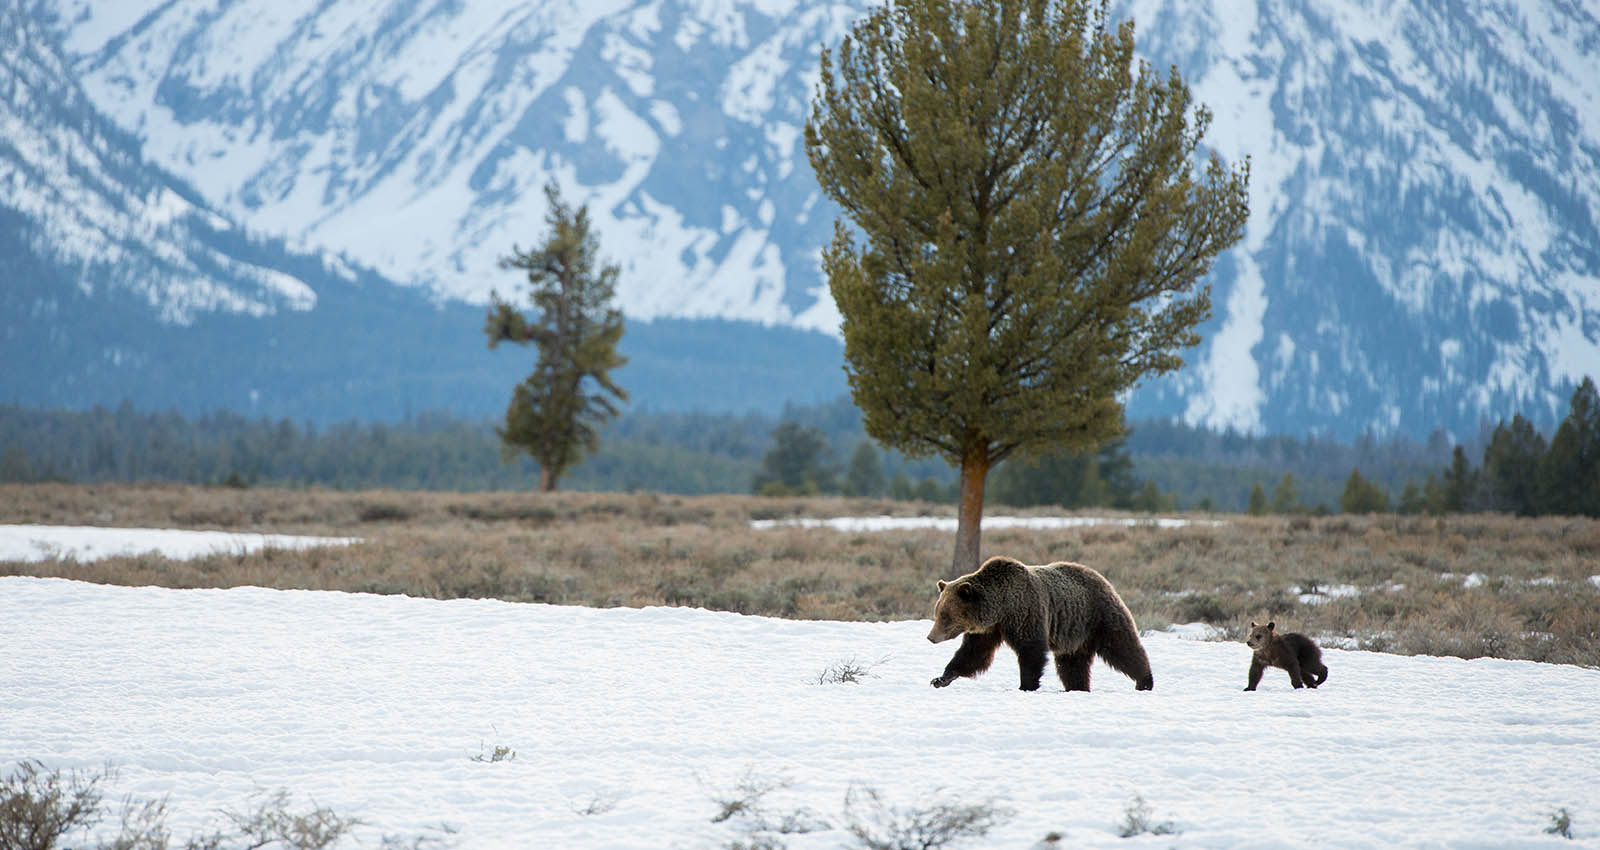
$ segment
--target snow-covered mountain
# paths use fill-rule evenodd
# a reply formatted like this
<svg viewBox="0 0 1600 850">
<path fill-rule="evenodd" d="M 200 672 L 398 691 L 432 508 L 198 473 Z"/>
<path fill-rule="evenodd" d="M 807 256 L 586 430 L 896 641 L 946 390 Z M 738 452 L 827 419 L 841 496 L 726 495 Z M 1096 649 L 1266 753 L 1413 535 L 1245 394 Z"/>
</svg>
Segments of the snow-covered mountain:
<svg viewBox="0 0 1600 850">
<path fill-rule="evenodd" d="M 1550 0 L 1506 4 L 1436 0 L 1261 0 L 1251 3 L 1140 0 L 1128 5 L 1158 66 L 1175 63 L 1216 116 L 1209 139 L 1228 158 L 1251 157 L 1251 216 L 1246 237 L 1229 255 L 1216 280 L 1217 327 L 1187 373 L 1164 388 L 1168 406 L 1193 420 L 1295 431 L 1321 426 L 1345 433 L 1367 429 L 1421 434 L 1441 426 L 1469 436 L 1482 418 L 1498 420 L 1519 409 L 1542 423 L 1561 418 L 1577 380 L 1600 372 L 1600 24 L 1595 5 Z"/>
<path fill-rule="evenodd" d="M 78 272 L 73 283 L 81 293 L 118 289 L 147 304 L 164 322 L 189 325 L 198 313 L 223 311 L 261 316 L 281 309 L 306 310 L 315 305 L 317 295 L 306 283 L 277 269 L 251 262 L 219 244 L 218 236 L 235 228 L 184 184 L 142 163 L 138 140 L 100 117 L 43 31 L 12 10 L 0 14 L 0 130 L 0 215 L 8 220 L 0 236 L 6 243 L 8 266 L 27 254 L 45 265 L 63 265 Z M 22 271 L 14 264 L 8 275 L 17 286 Z"/>
<path fill-rule="evenodd" d="M 0 402 L 73 408 L 131 400 L 141 407 L 205 413 L 219 409 L 320 422 L 357 418 L 395 419 L 410 411 L 438 409 L 475 416 L 497 414 L 532 360 L 515 346 L 489 353 L 482 337 L 483 306 L 438 299 L 426 289 L 401 286 L 342 256 L 248 230 L 230 212 L 213 207 L 188 182 L 143 158 L 140 141 L 97 111 L 62 58 L 56 38 L 15 0 L 0 0 Z M 740 412 L 831 400 L 844 391 L 836 341 L 813 333 L 730 323 L 663 321 L 631 324 L 622 348 L 631 361 L 621 375 L 637 403 L 660 409 L 688 406 Z M 835 368 L 820 375 L 810 364 L 830 362 Z"/>
<path fill-rule="evenodd" d="M 397 280 L 425 283 L 443 294 L 480 299 L 515 282 L 495 266 L 514 244 L 534 241 L 544 229 L 541 187 L 552 178 L 590 207 L 603 232 L 603 249 L 624 267 L 618 295 L 631 317 L 713 316 L 834 329 L 838 318 L 820 292 L 813 253 L 833 216 L 808 214 L 819 197 L 798 142 L 820 42 L 836 39 L 855 12 L 851 7 L 792 3 L 643 3 L 596 0 L 427 2 L 183 2 L 66 0 L 56 5 L 66 48 L 98 106 L 143 139 L 147 156 L 179 173 L 253 227 L 348 251 Z"/>
<path fill-rule="evenodd" d="M 596 217 L 605 253 L 624 266 L 618 297 L 630 318 L 721 317 L 833 332 L 838 321 L 815 262 L 836 211 L 821 199 L 799 142 L 821 45 L 834 43 L 868 0 L 277 0 L 36 0 L 28 14 L 50 28 L 89 102 L 142 143 L 141 154 L 191 183 L 201 199 L 254 230 L 334 252 L 440 295 L 479 299 L 515 284 L 495 260 L 543 232 L 541 186 L 552 179 Z M 1252 158 L 1252 217 L 1245 240 L 1222 259 L 1212 277 L 1216 314 L 1185 372 L 1135 391 L 1129 412 L 1280 432 L 1476 432 L 1480 422 L 1521 410 L 1542 423 L 1559 418 L 1576 379 L 1600 371 L 1600 20 L 1585 4 L 1351 0 L 1128 1 L 1114 8 L 1137 21 L 1141 48 L 1159 68 L 1175 63 L 1216 117 L 1208 139 L 1225 158 Z M 23 123 L 59 121 L 46 112 L 21 114 Z"/>
</svg>

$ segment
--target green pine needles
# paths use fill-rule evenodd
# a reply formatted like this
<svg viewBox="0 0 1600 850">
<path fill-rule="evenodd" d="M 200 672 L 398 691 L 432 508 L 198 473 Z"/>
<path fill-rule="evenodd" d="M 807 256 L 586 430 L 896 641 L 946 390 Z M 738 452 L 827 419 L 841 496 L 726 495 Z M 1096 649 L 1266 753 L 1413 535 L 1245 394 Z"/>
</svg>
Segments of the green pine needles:
<svg viewBox="0 0 1600 850">
<path fill-rule="evenodd" d="M 850 385 L 870 436 L 911 456 L 942 455 L 961 470 L 961 508 L 954 567 L 962 572 L 976 566 L 985 476 L 991 467 L 1009 457 L 1093 446 L 1122 432 L 1122 407 L 1117 398 L 1145 375 L 1172 372 L 1184 363 L 1176 351 L 1199 342 L 1194 327 L 1210 316 L 1209 286 L 1197 285 L 1219 253 L 1241 238 L 1247 216 L 1248 162 L 1229 169 L 1214 154 L 1196 170 L 1210 112 L 1194 103 L 1176 68 L 1164 76 L 1135 60 L 1133 23 L 1110 27 L 1105 6 L 1069 0 L 893 0 L 858 22 L 834 52 L 825 51 L 804 143 L 823 190 L 845 212 L 822 262 L 841 315 Z"/>
<path fill-rule="evenodd" d="M 501 268 L 525 270 L 535 315 L 524 316 L 494 293 L 485 327 L 490 349 L 505 341 L 535 345 L 539 355 L 533 372 L 515 388 L 502 427 L 497 429 L 506 457 L 526 451 L 540 467 L 539 490 L 552 491 L 562 473 L 598 448 L 600 426 L 619 413 L 618 403 L 627 401 L 627 393 L 611 379 L 611 371 L 627 363 L 616 349 L 624 330 L 621 312 L 612 306 L 619 267 L 598 260 L 598 242 L 592 231 L 586 207 L 572 208 L 562 200 L 554 183 L 546 185 L 549 233 L 543 246 L 526 252 L 516 248 L 501 261 Z"/>
</svg>

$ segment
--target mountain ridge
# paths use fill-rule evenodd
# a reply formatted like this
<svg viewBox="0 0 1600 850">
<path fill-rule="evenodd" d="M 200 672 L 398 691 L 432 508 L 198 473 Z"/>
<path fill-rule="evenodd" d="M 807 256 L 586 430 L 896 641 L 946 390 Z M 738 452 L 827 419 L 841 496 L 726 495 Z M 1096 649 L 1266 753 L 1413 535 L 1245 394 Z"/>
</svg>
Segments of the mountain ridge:
<svg viewBox="0 0 1600 850">
<path fill-rule="evenodd" d="M 100 114 L 78 88 L 50 37 L 11 0 L 0 4 L 0 163 L 0 370 L 0 397 L 12 404 L 77 410 L 134 399 L 145 409 L 175 409 L 195 416 L 217 410 L 327 424 L 352 418 L 395 421 L 410 411 L 437 410 L 478 418 L 498 413 L 533 361 L 518 345 L 491 353 L 482 334 L 484 308 L 397 284 L 358 262 L 247 228 L 210 205 L 188 182 L 145 160 L 137 140 Z M 838 342 L 801 331 L 722 321 L 699 323 L 630 321 L 621 348 L 631 362 L 618 373 L 638 404 L 647 408 L 777 412 L 787 403 L 829 401 L 845 391 L 842 372 L 810 372 L 805 365 L 838 360 Z"/>
<path fill-rule="evenodd" d="M 838 319 L 815 261 L 837 212 L 821 198 L 798 143 L 821 45 L 835 43 L 866 2 L 619 0 L 610 3 L 396 0 L 373 8 L 295 0 L 260 10 L 239 2 L 44 0 L 29 13 L 50 29 L 92 104 L 140 141 L 143 155 L 187 180 L 224 214 L 295 247 L 324 250 L 440 296 L 480 299 L 502 282 L 493 261 L 541 232 L 540 187 L 554 178 L 569 199 L 590 204 L 605 254 L 625 266 L 618 299 L 630 319 L 714 317 L 835 333 Z M 1577 380 L 1600 369 L 1600 96 L 1585 82 L 1600 78 L 1600 23 L 1589 10 L 1555 1 L 1525 4 L 1342 1 L 1235 4 L 1134 0 L 1112 4 L 1114 17 L 1133 16 L 1142 53 L 1157 68 L 1176 66 L 1214 116 L 1207 142 L 1228 160 L 1252 160 L 1252 217 L 1246 237 L 1209 275 L 1216 309 L 1184 371 L 1144 383 L 1127 398 L 1130 415 L 1273 433 L 1476 433 L 1481 424 L 1519 410 L 1541 425 L 1559 420 Z M 808 368 L 837 370 L 825 355 Z"/>
</svg>

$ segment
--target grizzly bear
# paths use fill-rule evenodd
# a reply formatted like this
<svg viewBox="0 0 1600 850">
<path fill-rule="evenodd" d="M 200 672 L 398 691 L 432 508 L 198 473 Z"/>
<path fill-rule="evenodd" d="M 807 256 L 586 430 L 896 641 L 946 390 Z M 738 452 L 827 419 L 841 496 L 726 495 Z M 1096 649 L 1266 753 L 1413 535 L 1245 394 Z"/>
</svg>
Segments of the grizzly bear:
<svg viewBox="0 0 1600 850">
<path fill-rule="evenodd" d="M 1008 557 L 992 557 L 977 570 L 949 582 L 938 580 L 939 595 L 928 640 L 934 644 L 962 635 L 964 640 L 942 674 L 930 683 L 943 688 L 959 677 L 974 677 L 988 668 L 1002 641 L 1017 653 L 1022 691 L 1038 690 L 1049 651 L 1054 654 L 1056 670 L 1067 691 L 1089 691 L 1091 665 L 1095 655 L 1134 681 L 1138 690 L 1152 690 L 1154 680 L 1133 616 L 1109 582 L 1094 569 L 1070 562 L 1031 567 Z"/>
<path fill-rule="evenodd" d="M 1294 688 L 1316 688 L 1327 680 L 1328 671 L 1321 659 L 1321 651 L 1311 639 L 1300 633 L 1276 633 L 1273 620 L 1263 626 L 1252 621 L 1246 644 L 1254 651 L 1246 691 L 1255 691 L 1268 665 L 1287 670 Z"/>
</svg>

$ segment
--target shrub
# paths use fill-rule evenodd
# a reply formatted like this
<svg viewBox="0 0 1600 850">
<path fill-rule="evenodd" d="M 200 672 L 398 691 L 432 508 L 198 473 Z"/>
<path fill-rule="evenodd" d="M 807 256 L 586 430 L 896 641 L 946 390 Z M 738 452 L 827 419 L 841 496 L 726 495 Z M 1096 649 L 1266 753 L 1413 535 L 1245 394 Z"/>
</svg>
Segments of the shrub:
<svg viewBox="0 0 1600 850">
<path fill-rule="evenodd" d="M 1147 833 L 1154 835 L 1170 835 L 1178 832 L 1171 822 L 1151 823 L 1152 810 L 1141 794 L 1135 796 L 1124 812 L 1124 820 L 1118 827 L 1118 837 L 1127 838 Z"/>
<path fill-rule="evenodd" d="M 846 792 L 845 805 L 846 829 L 865 850 L 929 850 L 966 839 L 980 837 L 1012 814 L 991 799 L 969 804 L 955 800 L 938 800 L 925 807 L 903 807 L 886 804 L 876 789 L 853 786 Z"/>
<path fill-rule="evenodd" d="M 0 500 L 20 523 L 212 528 L 348 536 L 362 516 L 395 518 L 361 525 L 361 546 L 219 554 L 184 562 L 150 553 L 80 562 L 73 559 L 0 563 L 0 574 L 60 577 L 106 584 L 205 587 L 257 586 L 398 594 L 436 598 L 479 597 L 608 607 L 677 604 L 771 616 L 850 620 L 922 619 L 928 617 L 939 562 L 949 563 L 949 538 L 932 530 L 843 534 L 749 526 L 751 517 L 949 514 L 941 508 L 834 499 L 761 500 L 751 496 L 662 497 L 656 494 L 365 492 L 34 483 L 0 485 Z M 1600 668 L 1600 589 L 1589 580 L 1600 545 L 1600 519 L 1476 515 L 1426 520 L 1346 515 L 1260 519 L 1235 515 L 1220 528 L 1160 529 L 1144 524 L 1047 530 L 997 529 L 988 545 L 1034 561 L 1071 560 L 1092 565 L 1112 580 L 1142 626 L 1202 621 L 1227 629 L 1262 614 L 1295 620 L 1300 631 L 1345 637 L 1365 648 L 1402 652 L 1519 658 Z M 1287 590 L 1308 578 L 1360 588 L 1359 594 L 1301 606 Z M 1468 588 L 1461 579 L 1472 573 L 1487 579 Z M 400 520 L 391 505 L 411 513 Z"/>
<path fill-rule="evenodd" d="M 608 813 L 616 808 L 619 798 L 615 793 L 595 791 L 585 798 L 568 798 L 568 807 L 576 814 L 584 816 L 593 816 Z"/>
<path fill-rule="evenodd" d="M 411 518 L 412 512 L 403 505 L 390 502 L 366 502 L 357 504 L 357 519 L 362 522 L 374 522 L 403 521 Z"/>
<path fill-rule="evenodd" d="M 737 847 L 752 848 L 777 847 L 782 845 L 763 833 L 789 834 L 806 833 L 829 828 L 830 824 L 812 811 L 803 807 L 785 812 L 772 812 L 763 801 L 771 793 L 788 787 L 792 783 L 787 778 L 758 775 L 753 769 L 747 769 L 731 790 L 710 794 L 719 811 L 710 819 L 712 823 L 732 822 L 751 837 L 752 844 L 735 843 Z"/>
<path fill-rule="evenodd" d="M 1563 807 L 1554 812 L 1549 814 L 1550 825 L 1543 831 L 1548 834 L 1558 835 L 1569 840 L 1573 838 L 1571 831 L 1572 817 L 1567 808 Z"/>
<path fill-rule="evenodd" d="M 817 678 L 817 684 L 857 683 L 872 675 L 871 670 L 876 666 L 885 662 L 888 658 L 884 658 L 872 664 L 867 664 L 852 658 L 832 663 Z"/>
<path fill-rule="evenodd" d="M 1240 616 L 1241 610 L 1234 600 L 1226 599 L 1209 592 L 1200 592 L 1182 598 L 1178 603 L 1178 619 L 1183 622 L 1204 622 L 1216 625 L 1226 624 Z"/>
<path fill-rule="evenodd" d="M 496 745 L 491 752 L 484 752 L 480 742 L 480 753 L 471 757 L 471 761 L 483 763 L 496 763 L 515 759 L 517 753 L 506 745 Z"/>
<path fill-rule="evenodd" d="M 722 823 L 737 816 L 754 814 L 761 810 L 761 800 L 772 791 L 788 787 L 791 782 L 785 778 L 763 777 L 756 774 L 753 769 L 747 769 L 731 790 L 723 792 L 711 792 L 711 799 L 719 808 L 718 813 L 711 818 L 711 823 Z"/>
<path fill-rule="evenodd" d="M 254 811 L 247 813 L 225 812 L 224 816 L 232 823 L 232 833 L 217 832 L 199 839 L 191 839 L 185 850 L 222 850 L 238 846 L 249 849 L 277 846 L 289 850 L 324 850 L 337 844 L 355 827 L 362 824 L 359 820 L 340 816 L 330 809 L 319 807 L 300 815 L 289 812 L 289 793 L 280 789 L 266 798 Z"/>
<path fill-rule="evenodd" d="M 166 800 L 125 801 L 116 836 L 91 844 L 86 835 L 103 818 L 101 785 L 115 778 L 111 768 L 99 773 L 45 771 L 40 761 L 23 761 L 0 781 L 0 850 L 54 850 L 67 834 L 82 831 L 87 838 L 70 846 L 84 850 L 167 850 L 172 841 L 166 825 Z M 340 843 L 360 821 L 320 807 L 299 815 L 290 811 L 288 791 L 279 790 L 248 813 L 222 812 L 231 827 L 191 837 L 181 846 L 186 850 L 255 850 L 271 847 L 287 850 L 326 850 Z M 384 847 L 405 847 L 402 840 L 385 836 Z M 412 846 L 420 848 L 429 843 L 419 838 Z"/>
<path fill-rule="evenodd" d="M 63 776 L 59 770 L 46 773 L 41 762 L 30 760 L 22 762 L 0 781 L 0 848 L 7 850 L 52 850 L 63 836 L 72 831 L 89 829 L 101 819 L 100 807 L 103 796 L 99 787 L 107 774 L 84 774 L 74 771 Z"/>
</svg>

